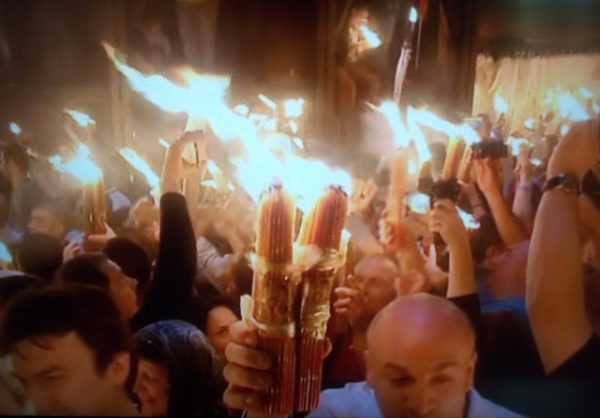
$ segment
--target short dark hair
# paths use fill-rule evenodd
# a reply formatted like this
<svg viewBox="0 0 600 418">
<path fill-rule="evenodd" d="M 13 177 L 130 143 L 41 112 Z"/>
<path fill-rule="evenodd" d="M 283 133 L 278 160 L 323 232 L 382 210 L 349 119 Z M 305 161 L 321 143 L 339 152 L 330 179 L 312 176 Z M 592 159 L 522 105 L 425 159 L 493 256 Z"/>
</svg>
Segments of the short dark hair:
<svg viewBox="0 0 600 418">
<path fill-rule="evenodd" d="M 59 283 L 89 285 L 99 287 L 106 291 L 110 288 L 109 278 L 104 268 L 110 260 L 104 253 L 86 253 L 75 257 L 64 264 L 58 272 L 57 279 Z"/>
<path fill-rule="evenodd" d="M 23 172 L 28 172 L 29 168 L 29 156 L 26 149 L 22 146 L 18 144 L 9 144 L 4 150 L 4 154 L 5 162 L 13 161 Z"/>
<path fill-rule="evenodd" d="M 21 242 L 17 247 L 16 256 L 17 263 L 21 271 L 32 275 L 51 280 L 62 265 L 63 259 L 63 247 L 61 241 L 52 236 L 44 234 L 33 233 L 26 234 Z"/>
<path fill-rule="evenodd" d="M 27 290 L 12 300 L 6 308 L 1 327 L 1 348 L 3 353 L 8 353 L 14 350 L 16 344 L 26 340 L 47 336 L 59 336 L 74 332 L 95 354 L 96 365 L 99 372 L 105 371 L 115 354 L 129 350 L 129 330 L 112 300 L 107 293 L 92 286 L 67 285 L 65 286 L 51 286 Z"/>
<path fill-rule="evenodd" d="M 224 307 L 229 309 L 240 319 L 240 314 L 239 309 L 235 303 L 233 303 L 232 299 L 225 295 L 219 294 L 208 293 L 204 295 L 199 295 L 199 303 L 197 304 L 198 312 L 197 311 L 198 325 L 199 329 L 205 333 L 207 332 L 208 319 L 211 311 L 215 308 L 220 307 Z"/>
<path fill-rule="evenodd" d="M 143 248 L 131 240 L 125 238 L 117 237 L 108 241 L 103 250 L 103 252 L 107 257 L 121 268 L 124 274 L 137 280 L 138 284 L 137 288 L 139 296 L 143 296 L 150 280 L 152 266 L 149 257 Z"/>
<path fill-rule="evenodd" d="M 40 278 L 29 275 L 17 273 L 15 271 L 15 275 L 7 276 L 0 279 L 0 306 L 3 306 L 10 302 L 12 299 L 28 289 L 39 287 L 48 283 L 47 281 Z"/>
</svg>

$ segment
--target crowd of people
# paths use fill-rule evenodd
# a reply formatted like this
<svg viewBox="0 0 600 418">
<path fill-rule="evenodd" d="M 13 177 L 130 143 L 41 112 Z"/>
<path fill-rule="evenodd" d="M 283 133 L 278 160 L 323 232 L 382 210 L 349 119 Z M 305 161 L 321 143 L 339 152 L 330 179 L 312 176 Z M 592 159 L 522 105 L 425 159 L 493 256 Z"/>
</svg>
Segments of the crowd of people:
<svg viewBox="0 0 600 418">
<path fill-rule="evenodd" d="M 332 295 L 328 331 L 329 349 L 323 363 L 323 390 L 319 407 L 307 415 L 311 417 L 503 418 L 524 416 L 557 417 L 600 417 L 595 391 L 600 378 L 599 300 L 600 242 L 600 131 L 595 120 L 574 124 L 539 167 L 532 164 L 524 150 L 519 158 L 507 157 L 516 170 L 511 176 L 500 170 L 501 160 L 475 160 L 471 182 L 462 183 L 459 200 L 437 199 L 426 215 L 402 208 L 402 214 L 391 214 L 385 202 L 389 185 L 381 176 L 356 184 L 351 197 L 348 229 L 364 231 L 351 239 L 346 262 Z M 252 268 L 246 255 L 253 250 L 255 210 L 241 197 L 224 208 L 199 206 L 198 195 L 181 183 L 195 183 L 203 165 L 190 168 L 181 157 L 188 143 L 206 143 L 208 133 L 187 132 L 174 142 L 165 154 L 158 202 L 149 194 L 135 202 L 113 202 L 114 195 L 106 195 L 109 211 L 104 234 L 87 234 L 78 209 L 81 196 L 52 198 L 30 176 L 28 149 L 15 142 L 4 146 L 0 184 L 0 238 L 13 255 L 13 263 L 0 273 L 0 414 L 147 416 L 241 416 L 266 416 L 265 401 L 272 382 L 273 359 L 257 348 L 257 328 L 240 318 L 239 296 L 252 293 Z M 468 229 L 459 215 L 459 208 L 473 214 L 480 227 Z"/>
</svg>

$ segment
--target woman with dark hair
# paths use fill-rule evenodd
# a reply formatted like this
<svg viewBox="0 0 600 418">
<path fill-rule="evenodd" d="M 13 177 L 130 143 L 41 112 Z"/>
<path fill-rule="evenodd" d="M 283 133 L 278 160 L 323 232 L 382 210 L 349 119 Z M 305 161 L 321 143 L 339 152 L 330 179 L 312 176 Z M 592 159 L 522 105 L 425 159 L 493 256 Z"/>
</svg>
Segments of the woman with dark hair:
<svg viewBox="0 0 600 418">
<path fill-rule="evenodd" d="M 134 366 L 129 385 L 139 401 L 141 415 L 146 416 L 172 416 L 217 417 L 226 416 L 226 412 L 220 401 L 226 385 L 222 378 L 222 366 L 208 340 L 198 328 L 184 321 L 173 320 L 156 322 L 143 328 L 134 335 L 134 348 L 133 352 Z"/>
<path fill-rule="evenodd" d="M 225 348 L 230 341 L 230 334 L 229 329 L 232 324 L 240 319 L 240 315 L 237 306 L 233 302 L 231 298 L 227 296 L 207 292 L 205 295 L 200 295 L 199 312 L 199 327 L 204 333 L 212 346 L 220 357 L 224 359 L 224 354 Z"/>
</svg>

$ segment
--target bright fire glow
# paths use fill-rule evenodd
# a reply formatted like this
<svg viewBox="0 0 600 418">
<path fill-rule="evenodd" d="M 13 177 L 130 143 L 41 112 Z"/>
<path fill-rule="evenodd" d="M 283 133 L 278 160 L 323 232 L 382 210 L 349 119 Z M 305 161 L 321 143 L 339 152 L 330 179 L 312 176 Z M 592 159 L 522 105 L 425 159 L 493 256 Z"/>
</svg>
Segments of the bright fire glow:
<svg viewBox="0 0 600 418">
<path fill-rule="evenodd" d="M 166 139 L 162 138 L 159 139 L 159 144 L 163 147 L 167 149 L 169 149 L 171 145 L 170 144 Z"/>
<path fill-rule="evenodd" d="M 298 118 L 302 116 L 304 111 L 304 103 L 305 105 L 304 99 L 300 98 L 296 99 L 289 99 L 284 102 L 284 114 L 286 118 L 294 119 Z"/>
<path fill-rule="evenodd" d="M 302 139 L 297 137 L 296 137 L 292 139 L 293 143 L 300 149 L 303 150 L 304 148 L 304 143 Z"/>
<path fill-rule="evenodd" d="M 456 128 L 460 137 L 462 137 L 465 142 L 468 146 L 481 142 L 481 138 L 477 131 L 471 126 L 467 123 L 464 123 Z"/>
<path fill-rule="evenodd" d="M 196 118 L 203 119 L 208 122 L 217 138 L 224 142 L 238 139 L 242 149 L 234 155 L 229 155 L 229 160 L 235 168 L 233 174 L 237 182 L 256 203 L 259 199 L 262 192 L 275 182 L 282 184 L 290 194 L 296 198 L 298 207 L 305 212 L 309 210 L 328 185 L 341 186 L 349 196 L 352 192 L 352 178 L 346 171 L 330 167 L 322 161 L 305 159 L 293 153 L 293 150 L 274 150 L 266 144 L 256 123 L 251 120 L 250 115 L 246 117 L 235 112 L 226 104 L 225 98 L 229 85 L 229 78 L 201 75 L 189 70 L 179 73 L 188 86 L 179 86 L 163 76 L 155 75 L 144 75 L 118 58 L 115 50 L 107 44 L 103 44 L 109 56 L 117 68 L 127 79 L 132 88 L 140 93 L 147 99 L 165 111 L 173 113 L 184 112 Z M 261 100 L 268 103 L 270 99 L 263 96 Z"/>
<path fill-rule="evenodd" d="M 66 113 L 73 118 L 73 119 L 78 125 L 82 127 L 86 127 L 95 124 L 95 120 L 92 118 L 87 114 L 76 110 L 66 109 L 65 108 L 65 113 Z"/>
<path fill-rule="evenodd" d="M 416 120 L 414 116 L 415 116 L 416 109 L 409 107 L 407 111 L 407 117 L 408 127 L 413 140 L 415 144 L 421 165 L 428 161 L 431 161 L 432 155 L 428 144 L 422 131 L 418 125 Z"/>
<path fill-rule="evenodd" d="M 534 166 L 539 167 L 543 164 L 541 159 L 533 158 L 532 157 L 531 162 Z"/>
<path fill-rule="evenodd" d="M 472 230 L 480 228 L 480 224 L 477 220 L 473 215 L 466 212 L 459 208 L 458 209 L 459 217 L 460 217 L 463 223 L 466 228 Z"/>
<path fill-rule="evenodd" d="M 23 132 L 22 131 L 19 125 L 15 122 L 11 122 L 9 125 L 9 128 L 12 133 L 18 136 L 19 135 Z"/>
<path fill-rule="evenodd" d="M 561 136 L 566 136 L 570 131 L 570 126 L 566 124 L 564 124 L 560 126 L 560 132 Z"/>
<path fill-rule="evenodd" d="M 0 241 L 0 262 L 7 263 L 12 263 L 13 261 L 12 257 L 9 250 L 5 243 Z"/>
<path fill-rule="evenodd" d="M 205 74 L 201 75 L 190 69 L 181 69 L 178 75 L 188 84 L 184 86 L 179 85 L 160 75 L 144 75 L 139 71 L 129 66 L 117 55 L 117 51 L 107 43 L 103 43 L 106 52 L 118 71 L 124 75 L 133 89 L 142 95 L 149 101 L 163 110 L 172 113 L 185 113 L 196 119 L 208 119 L 219 115 L 224 106 L 224 97 L 230 83 L 229 78 Z"/>
<path fill-rule="evenodd" d="M 243 116 L 247 116 L 249 114 L 250 110 L 248 106 L 244 104 L 240 104 L 236 106 L 235 106 L 233 110 Z"/>
<path fill-rule="evenodd" d="M 49 158 L 49 161 L 56 170 L 63 173 L 69 174 L 79 179 L 84 184 L 92 184 L 102 180 L 103 174 L 99 167 L 90 159 L 91 151 L 86 145 L 79 143 L 74 157 L 68 161 L 64 161 L 61 156 L 55 155 Z"/>
<path fill-rule="evenodd" d="M 382 43 L 380 37 L 365 24 L 363 24 L 359 26 L 359 30 L 362 36 L 366 41 L 370 49 L 371 48 L 378 48 Z"/>
<path fill-rule="evenodd" d="M 440 117 L 434 113 L 428 110 L 416 110 L 416 108 L 413 112 L 412 117 L 418 123 L 427 127 L 441 132 L 445 134 L 450 137 L 457 137 L 459 133 L 457 127 L 453 124 L 446 120 Z"/>
<path fill-rule="evenodd" d="M 159 177 L 156 173 L 144 159 L 138 155 L 136 151 L 130 148 L 122 148 L 119 152 L 122 157 L 135 169 L 143 175 L 147 182 L 149 186 L 153 189 L 159 187 L 160 183 Z"/>
<path fill-rule="evenodd" d="M 290 129 L 293 134 L 297 134 L 299 130 L 299 126 L 297 122 L 293 120 L 290 120 L 288 126 L 289 124 Z"/>
<path fill-rule="evenodd" d="M 402 120 L 400 109 L 396 103 L 392 101 L 385 101 L 378 107 L 372 106 L 373 108 L 383 114 L 392 130 L 394 137 L 394 142 L 397 147 L 401 148 L 405 148 L 409 146 L 409 133 Z"/>
<path fill-rule="evenodd" d="M 506 114 L 508 111 L 508 103 L 501 94 L 497 93 L 495 96 L 494 101 L 494 108 L 497 114 L 497 115 Z"/>
<path fill-rule="evenodd" d="M 418 18 L 418 13 L 415 7 L 411 7 L 409 14 L 409 21 L 414 24 L 415 23 L 417 22 Z"/>
<path fill-rule="evenodd" d="M 574 122 L 585 121 L 590 119 L 590 117 L 584 106 L 580 103 L 570 94 L 566 92 L 561 92 L 558 96 L 558 101 L 559 113 L 561 117 L 569 120 Z"/>
<path fill-rule="evenodd" d="M 258 97 L 265 105 L 274 111 L 276 111 L 277 107 L 276 103 L 270 98 L 262 94 L 259 94 Z"/>
</svg>

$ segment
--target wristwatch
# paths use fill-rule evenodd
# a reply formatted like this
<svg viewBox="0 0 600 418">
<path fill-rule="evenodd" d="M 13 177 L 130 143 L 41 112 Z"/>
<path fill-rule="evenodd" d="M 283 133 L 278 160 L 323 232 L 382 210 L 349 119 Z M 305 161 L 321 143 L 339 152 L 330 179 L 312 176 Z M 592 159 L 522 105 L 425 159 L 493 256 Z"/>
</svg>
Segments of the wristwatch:
<svg viewBox="0 0 600 418">
<path fill-rule="evenodd" d="M 569 193 L 580 194 L 580 188 L 579 179 L 575 175 L 568 173 L 561 173 L 547 180 L 542 191 L 545 192 L 555 189 L 559 189 Z"/>
</svg>

